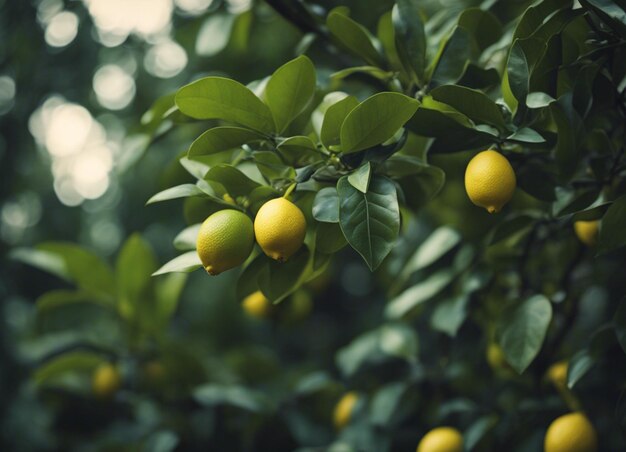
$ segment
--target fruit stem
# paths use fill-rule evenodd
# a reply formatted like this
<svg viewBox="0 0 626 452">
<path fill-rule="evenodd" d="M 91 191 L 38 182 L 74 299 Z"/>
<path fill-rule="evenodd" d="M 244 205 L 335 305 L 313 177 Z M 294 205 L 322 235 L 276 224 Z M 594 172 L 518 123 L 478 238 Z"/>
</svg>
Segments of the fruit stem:
<svg viewBox="0 0 626 452">
<path fill-rule="evenodd" d="M 297 183 L 293 183 L 288 187 L 283 196 L 283 198 L 288 199 L 291 194 L 295 189 L 297 185 Z"/>
</svg>

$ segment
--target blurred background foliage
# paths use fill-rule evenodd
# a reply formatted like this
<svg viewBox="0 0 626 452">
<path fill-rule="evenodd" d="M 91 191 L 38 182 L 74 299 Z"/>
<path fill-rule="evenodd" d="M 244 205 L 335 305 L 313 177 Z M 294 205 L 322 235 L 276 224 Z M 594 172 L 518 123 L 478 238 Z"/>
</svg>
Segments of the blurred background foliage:
<svg viewBox="0 0 626 452">
<path fill-rule="evenodd" d="M 0 0 L 0 344 L 1 450 L 288 450 L 334 446 L 336 450 L 412 450 L 426 430 L 445 422 L 457 426 L 478 450 L 539 450 L 547 424 L 568 408 L 556 389 L 547 382 L 543 374 L 555 358 L 568 358 L 580 350 L 595 367 L 576 387 L 578 398 L 596 424 L 604 450 L 622 450 L 626 410 L 622 397 L 626 360 L 605 320 L 612 317 L 617 294 L 624 294 L 623 254 L 596 262 L 570 231 L 564 247 L 550 246 L 548 235 L 540 237 L 542 254 L 505 244 L 488 249 L 488 258 L 509 266 L 520 259 L 540 285 L 547 274 L 543 292 L 562 300 L 564 287 L 576 284 L 581 310 L 562 348 L 542 356 L 523 376 L 518 376 L 488 347 L 496 331 L 485 319 L 500 308 L 499 302 L 519 286 L 519 274 L 506 274 L 469 321 L 464 322 L 472 294 L 487 283 L 479 271 L 458 279 L 439 305 L 425 305 L 411 324 L 389 322 L 381 326 L 388 287 L 397 293 L 405 284 L 423 281 L 435 296 L 471 262 L 486 231 L 500 220 L 469 204 L 461 184 L 469 152 L 435 156 L 431 162 L 445 170 L 448 183 L 438 198 L 403 226 L 403 236 L 387 262 L 386 271 L 372 275 L 356 254 L 348 250 L 338 254 L 328 272 L 259 319 L 245 315 L 234 293 L 235 271 L 211 279 L 199 271 L 171 284 L 172 290 L 159 302 L 174 309 L 162 315 L 147 308 L 138 315 L 101 306 L 70 305 L 60 310 L 41 310 L 42 295 L 61 290 L 94 289 L 84 270 L 92 265 L 149 273 L 176 254 L 170 242 L 185 225 L 179 202 L 144 206 L 153 193 L 191 179 L 177 161 L 201 129 L 192 125 L 165 134 L 146 113 L 160 97 L 203 75 L 224 75 L 246 83 L 263 78 L 304 49 L 315 62 L 320 85 L 333 88 L 332 72 L 355 64 L 351 58 L 323 39 L 314 39 L 306 22 L 288 20 L 271 7 L 290 3 L 243 0 Z M 76 274 L 52 275 L 7 258 L 9 250 L 51 241 L 66 241 L 83 245 L 109 264 L 80 255 Z M 420 1 L 425 16 L 444 22 L 470 6 L 488 7 L 511 34 L 514 20 L 530 5 L 530 1 Z M 379 18 L 393 7 L 393 1 L 323 1 L 308 6 L 320 15 L 341 4 L 350 8 L 353 19 L 375 32 Z M 124 381 L 114 398 L 94 399 L 90 384 L 91 369 L 109 359 L 118 363 Z M 332 423 L 333 406 L 348 389 L 360 393 L 351 424 L 338 434 Z M 66 375 L 44 365 L 68 350 L 74 374 Z M 360 97 L 372 93 L 371 81 L 358 76 L 350 80 L 349 91 Z M 165 290 L 161 276 L 141 286 L 150 297 Z M 520 191 L 511 205 L 530 209 L 539 202 Z M 131 318 L 159 326 L 138 338 Z M 557 263 L 573 258 L 579 263 L 575 275 Z M 124 249 L 148 258 L 124 263 Z M 410 256 L 415 256 L 410 273 L 403 268 Z"/>
</svg>

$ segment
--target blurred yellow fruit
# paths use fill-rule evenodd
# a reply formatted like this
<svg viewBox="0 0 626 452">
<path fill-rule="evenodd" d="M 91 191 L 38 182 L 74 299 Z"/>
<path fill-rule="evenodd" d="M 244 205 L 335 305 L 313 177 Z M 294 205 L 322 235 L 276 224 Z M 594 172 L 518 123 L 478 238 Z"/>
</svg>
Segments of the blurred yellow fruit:
<svg viewBox="0 0 626 452">
<path fill-rule="evenodd" d="M 504 353 L 501 347 L 495 342 L 490 342 L 487 348 L 486 357 L 488 363 L 492 370 L 496 371 L 505 370 L 511 370 L 511 367 L 506 360 Z"/>
<path fill-rule="evenodd" d="M 333 417 L 334 425 L 338 430 L 343 428 L 350 422 L 354 408 L 358 400 L 358 396 L 356 392 L 351 391 L 343 395 L 342 397 L 336 405 L 334 410 Z"/>
<path fill-rule="evenodd" d="M 449 427 L 438 427 L 428 432 L 421 440 L 417 448 L 417 452 L 463 452 L 463 438 L 461 434 L 457 429 Z"/>
<path fill-rule="evenodd" d="M 577 236 L 579 240 L 587 246 L 591 246 L 595 245 L 597 239 L 599 227 L 599 221 L 578 221 L 574 223 L 574 229 Z"/>
<path fill-rule="evenodd" d="M 266 255 L 280 262 L 286 261 L 302 246 L 306 232 L 306 220 L 303 213 L 296 205 L 284 198 L 276 198 L 267 202 L 259 209 L 254 222 L 254 230 L 257 241 Z"/>
<path fill-rule="evenodd" d="M 243 299 L 242 306 L 246 314 L 252 317 L 259 318 L 263 318 L 267 317 L 271 310 L 272 306 L 268 299 L 265 297 L 261 291 L 256 291 Z"/>
<path fill-rule="evenodd" d="M 252 221 L 247 215 L 240 211 L 232 209 L 225 209 L 217 212 L 208 217 L 202 224 L 197 237 L 197 252 L 206 271 L 213 276 L 242 264 L 250 254 L 254 245 L 254 233 Z"/>
<path fill-rule="evenodd" d="M 500 211 L 503 206 L 511 199 L 514 193 L 516 185 L 516 176 L 508 160 L 501 153 L 491 150 L 487 150 L 477 154 L 469 163 L 466 169 L 465 176 L 465 185 L 466 191 L 471 201 L 476 205 L 487 209 L 488 213 L 494 213 Z"/>
<path fill-rule="evenodd" d="M 225 193 L 222 197 L 223 200 L 230 204 L 235 205 L 236 205 L 236 202 L 234 198 L 227 193 Z"/>
<path fill-rule="evenodd" d="M 119 371 L 115 365 L 109 363 L 105 363 L 96 368 L 92 376 L 92 391 L 97 397 L 104 398 L 108 398 L 112 396 L 120 389 L 122 382 L 121 376 Z"/>
<path fill-rule="evenodd" d="M 566 361 L 561 361 L 551 365 L 547 373 L 548 377 L 552 383 L 556 386 L 561 388 L 565 387 L 567 382 L 568 362 Z"/>
<path fill-rule="evenodd" d="M 597 436 L 593 426 L 584 414 L 578 412 L 574 412 L 557 418 L 549 427 L 546 434 L 544 442 L 544 448 L 545 452 L 593 452 L 597 451 Z"/>
</svg>

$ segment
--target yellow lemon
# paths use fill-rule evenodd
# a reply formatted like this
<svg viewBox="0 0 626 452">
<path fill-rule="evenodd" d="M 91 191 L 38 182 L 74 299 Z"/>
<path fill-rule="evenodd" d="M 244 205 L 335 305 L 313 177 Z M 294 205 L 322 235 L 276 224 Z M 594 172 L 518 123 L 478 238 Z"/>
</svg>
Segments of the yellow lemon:
<svg viewBox="0 0 626 452">
<path fill-rule="evenodd" d="M 254 245 L 254 233 L 252 221 L 247 215 L 240 211 L 232 209 L 225 209 L 217 212 L 209 216 L 202 224 L 197 237 L 197 252 L 206 271 L 213 276 L 242 264 L 250 254 Z"/>
<path fill-rule="evenodd" d="M 254 222 L 254 230 L 257 241 L 266 255 L 280 262 L 286 261 L 302 246 L 306 232 L 306 220 L 303 213 L 295 204 L 284 198 L 277 198 L 267 202 L 259 209 Z"/>
<path fill-rule="evenodd" d="M 335 426 L 338 430 L 343 428 L 350 422 L 354 408 L 358 400 L 358 396 L 356 392 L 349 392 L 344 394 L 335 407 L 333 415 L 333 421 Z"/>
<path fill-rule="evenodd" d="M 252 317 L 259 318 L 265 318 L 271 312 L 272 306 L 268 299 L 265 297 L 261 291 L 256 291 L 243 299 L 242 306 L 246 314 Z"/>
<path fill-rule="evenodd" d="M 457 429 L 449 427 L 438 427 L 428 432 L 421 440 L 417 447 L 417 452 L 463 452 L 463 438 L 461 434 Z"/>
<path fill-rule="evenodd" d="M 548 378 L 555 386 L 560 387 L 565 387 L 567 382 L 568 362 L 566 361 L 561 361 L 551 365 L 547 372 Z"/>
<path fill-rule="evenodd" d="M 471 201 L 476 205 L 487 209 L 488 213 L 497 213 L 511 199 L 514 193 L 516 185 L 516 176 L 508 160 L 501 154 L 492 150 L 487 150 L 477 154 L 469 163 L 466 169 L 465 176 L 465 185 L 466 191 Z"/>
<path fill-rule="evenodd" d="M 496 371 L 505 370 L 511 370 L 511 368 L 507 361 L 506 361 L 504 353 L 502 349 L 497 343 L 491 342 L 488 346 L 486 356 L 488 362 L 492 370 Z"/>
<path fill-rule="evenodd" d="M 597 239 L 599 227 L 599 221 L 576 221 L 574 224 L 574 229 L 577 236 L 580 241 L 588 246 L 592 246 L 595 245 Z"/>
<path fill-rule="evenodd" d="M 597 451 L 597 436 L 594 427 L 584 414 L 578 412 L 574 412 L 560 417 L 553 421 L 549 427 L 544 440 L 544 448 L 545 452 L 593 452 Z"/>
<path fill-rule="evenodd" d="M 120 373 L 116 366 L 109 363 L 105 363 L 96 368 L 92 376 L 92 391 L 97 397 L 106 398 L 113 396 L 119 389 L 121 387 L 122 381 Z"/>
</svg>

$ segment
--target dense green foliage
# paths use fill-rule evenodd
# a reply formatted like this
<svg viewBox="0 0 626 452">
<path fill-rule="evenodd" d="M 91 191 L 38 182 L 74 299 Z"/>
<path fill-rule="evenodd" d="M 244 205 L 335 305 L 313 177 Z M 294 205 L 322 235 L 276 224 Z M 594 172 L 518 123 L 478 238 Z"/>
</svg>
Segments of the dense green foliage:
<svg viewBox="0 0 626 452">
<path fill-rule="evenodd" d="M 148 206 L 140 208 L 146 234 L 131 234 L 111 263 L 86 248 L 60 241 L 12 249 L 11 258 L 66 280 L 61 287 L 47 281 L 38 297 L 32 323 L 21 334 L 20 360 L 32 366 L 29 383 L 38 404 L 59 421 L 48 426 L 58 448 L 169 450 L 414 450 L 424 433 L 440 425 L 453 425 L 463 433 L 465 450 L 540 450 L 548 424 L 564 413 L 583 409 L 598 432 L 601 451 L 625 448 L 626 410 L 622 392 L 626 369 L 626 284 L 622 276 L 626 262 L 626 4 L 620 0 L 451 2 L 444 9 L 435 1 L 352 2 L 353 9 L 291 0 L 267 0 L 232 20 L 271 20 L 290 30 L 289 47 L 271 67 L 248 71 L 254 50 L 236 52 L 242 34 L 270 54 L 278 39 L 268 29 L 232 32 L 220 69 L 233 74 L 182 74 L 153 104 L 141 118 L 132 114 L 146 154 L 132 163 L 140 175 L 123 188 L 132 195 L 136 183 Z M 253 218 L 265 201 L 286 195 L 304 212 L 308 227 L 303 247 L 285 263 L 274 262 L 257 247 L 242 267 L 212 278 L 200 269 L 195 240 L 201 223 L 214 212 L 236 208 Z M 463 172 L 473 154 L 494 148 L 510 160 L 517 178 L 516 196 L 496 215 L 472 205 L 464 191 Z M 123 375 L 122 389 L 108 400 L 93 401 L 90 375 L 102 362 L 117 362 Z M 333 406 L 349 390 L 359 395 L 349 422 L 342 430 L 333 427 Z M 238 303 L 259 290 L 273 304 L 261 319 L 245 316 Z M 601 220 L 597 243 L 585 244 L 575 236 L 574 222 Z M 549 381 L 548 368 L 563 359 L 569 362 L 566 387 Z M 160 188 L 142 167 L 161 174 Z M 32 279 L 44 274 L 17 266 Z"/>
</svg>

